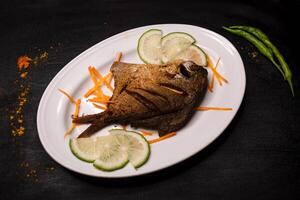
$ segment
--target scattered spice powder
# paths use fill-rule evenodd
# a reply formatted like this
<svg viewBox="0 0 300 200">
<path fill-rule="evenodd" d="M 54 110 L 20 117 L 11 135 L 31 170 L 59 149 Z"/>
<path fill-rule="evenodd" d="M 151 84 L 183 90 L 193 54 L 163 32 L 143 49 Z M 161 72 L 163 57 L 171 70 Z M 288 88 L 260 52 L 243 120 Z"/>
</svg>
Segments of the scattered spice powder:
<svg viewBox="0 0 300 200">
<path fill-rule="evenodd" d="M 13 136 L 20 136 L 24 135 L 25 132 L 24 115 L 23 113 L 24 107 L 28 101 L 27 98 L 30 88 L 30 86 L 28 85 L 24 86 L 22 83 L 20 86 L 20 89 L 18 97 L 18 101 L 16 106 L 12 111 L 11 109 L 9 117 L 10 121 L 10 124 L 12 132 L 11 132 Z"/>
<path fill-rule="evenodd" d="M 255 52 L 249 52 L 248 55 L 253 59 L 257 57 L 258 56 L 258 52 L 254 51 Z"/>
<path fill-rule="evenodd" d="M 29 67 L 30 63 L 32 60 L 32 59 L 25 55 L 24 56 L 20 56 L 17 60 L 17 63 L 19 70 L 22 70 L 24 67 L 25 69 Z"/>
<path fill-rule="evenodd" d="M 47 60 L 48 58 L 48 53 L 46 52 L 44 52 L 34 58 L 32 61 L 34 65 L 36 65 L 43 61 Z"/>
<path fill-rule="evenodd" d="M 31 179 L 37 182 L 38 181 L 38 177 L 37 170 L 36 168 L 31 166 L 30 164 L 29 166 L 29 163 L 25 161 L 23 161 L 20 165 L 20 167 L 24 170 L 26 175 L 25 174 L 26 178 L 27 178 Z"/>
<path fill-rule="evenodd" d="M 29 72 L 24 72 L 20 74 L 21 79 L 22 78 L 26 78 L 28 73 Z"/>
<path fill-rule="evenodd" d="M 24 172 L 24 176 L 27 180 L 31 180 L 37 182 L 39 181 L 39 175 L 42 174 L 49 174 L 54 172 L 55 170 L 56 169 L 52 166 L 47 165 L 45 166 L 41 165 L 41 163 L 37 163 L 33 164 L 34 163 L 29 163 L 28 161 L 24 161 L 20 163 L 20 169 Z M 19 175 L 19 173 L 16 174 Z"/>
<path fill-rule="evenodd" d="M 48 52 L 44 52 L 37 56 L 33 59 L 26 55 L 20 56 L 17 60 L 17 65 L 19 76 L 15 83 L 18 86 L 19 90 L 17 102 L 15 107 L 9 111 L 9 119 L 11 128 L 11 132 L 12 136 L 23 136 L 25 133 L 24 109 L 24 108 L 28 102 L 28 95 L 30 91 L 30 85 L 28 81 L 28 77 L 30 73 L 29 73 L 32 65 L 36 65 L 43 61 L 47 60 L 48 58 Z"/>
</svg>

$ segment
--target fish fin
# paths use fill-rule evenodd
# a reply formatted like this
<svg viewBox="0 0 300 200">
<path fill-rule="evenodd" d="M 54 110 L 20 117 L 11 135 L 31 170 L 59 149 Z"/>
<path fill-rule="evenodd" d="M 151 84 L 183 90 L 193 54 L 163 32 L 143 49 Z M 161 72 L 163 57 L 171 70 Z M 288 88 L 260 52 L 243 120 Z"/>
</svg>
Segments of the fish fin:
<svg viewBox="0 0 300 200">
<path fill-rule="evenodd" d="M 104 114 L 106 112 L 102 112 L 100 113 L 88 115 L 84 115 L 80 117 L 73 118 L 72 122 L 78 124 L 85 124 L 92 123 L 96 121 L 101 118 Z"/>
</svg>

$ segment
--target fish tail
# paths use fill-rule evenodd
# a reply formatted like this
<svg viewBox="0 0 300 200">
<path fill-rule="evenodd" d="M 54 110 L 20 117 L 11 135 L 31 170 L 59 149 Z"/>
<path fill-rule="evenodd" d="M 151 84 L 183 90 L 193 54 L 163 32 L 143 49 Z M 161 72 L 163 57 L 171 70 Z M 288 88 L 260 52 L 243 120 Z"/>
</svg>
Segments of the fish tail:
<svg viewBox="0 0 300 200">
<path fill-rule="evenodd" d="M 101 123 L 99 124 L 98 122 L 97 124 L 93 124 L 91 125 L 77 137 L 80 138 L 85 138 L 89 137 L 98 131 L 105 126 L 107 125 L 103 123 Z"/>
<path fill-rule="evenodd" d="M 104 114 L 105 112 L 103 112 L 101 113 L 89 115 L 85 115 L 80 117 L 73 118 L 72 122 L 78 124 L 82 124 L 95 123 L 93 122 L 97 121 L 105 116 L 105 114 Z"/>
</svg>

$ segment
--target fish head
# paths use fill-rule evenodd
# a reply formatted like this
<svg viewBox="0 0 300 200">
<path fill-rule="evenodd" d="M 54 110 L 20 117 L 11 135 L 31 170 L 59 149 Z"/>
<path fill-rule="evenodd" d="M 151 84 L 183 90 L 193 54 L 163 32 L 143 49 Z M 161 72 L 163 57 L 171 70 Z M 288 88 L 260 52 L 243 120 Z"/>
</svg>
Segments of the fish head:
<svg viewBox="0 0 300 200">
<path fill-rule="evenodd" d="M 175 60 L 173 61 L 161 66 L 162 70 L 163 71 L 164 71 L 167 76 L 175 78 L 180 78 L 189 79 L 197 75 L 207 74 L 207 71 L 201 66 L 192 61 L 179 60 Z"/>
<path fill-rule="evenodd" d="M 182 99 L 184 102 L 189 103 L 200 93 L 206 93 L 201 91 L 206 91 L 207 83 L 207 70 L 203 67 L 193 62 L 193 61 L 176 60 L 165 64 L 161 66 L 161 72 L 155 79 L 157 85 L 162 86 L 172 91 L 174 93 L 168 93 L 176 99 L 176 106 L 181 102 L 178 98 Z"/>
</svg>

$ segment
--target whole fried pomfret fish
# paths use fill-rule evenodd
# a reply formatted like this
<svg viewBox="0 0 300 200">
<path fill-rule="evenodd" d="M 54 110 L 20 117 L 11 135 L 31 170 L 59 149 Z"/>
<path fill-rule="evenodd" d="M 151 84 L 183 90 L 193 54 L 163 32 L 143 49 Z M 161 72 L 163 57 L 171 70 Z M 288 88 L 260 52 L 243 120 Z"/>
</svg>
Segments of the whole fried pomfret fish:
<svg viewBox="0 0 300 200">
<path fill-rule="evenodd" d="M 74 123 L 83 124 L 92 124 L 78 137 L 88 137 L 107 125 L 118 123 L 119 124 L 130 124 L 134 127 L 147 128 L 157 130 L 160 136 L 170 132 L 176 131 L 184 126 L 191 116 L 193 112 L 193 108 L 205 94 L 207 86 L 207 70 L 191 61 L 177 60 L 163 65 L 141 64 L 134 64 L 119 62 L 114 62 L 111 68 L 115 82 L 114 84 L 115 88 L 112 96 L 106 110 L 98 114 L 86 115 L 72 119 Z"/>
</svg>

